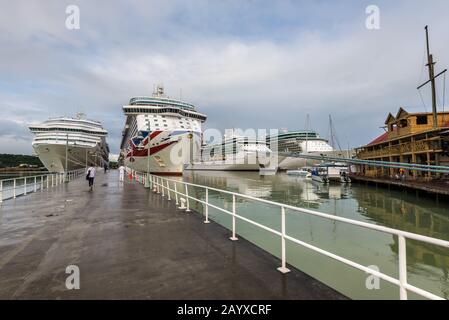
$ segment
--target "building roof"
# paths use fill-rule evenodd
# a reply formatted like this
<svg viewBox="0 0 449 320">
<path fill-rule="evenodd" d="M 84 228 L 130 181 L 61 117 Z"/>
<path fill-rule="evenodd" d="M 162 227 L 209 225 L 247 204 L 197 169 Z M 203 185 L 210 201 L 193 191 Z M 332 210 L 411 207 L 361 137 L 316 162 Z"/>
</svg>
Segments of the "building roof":
<svg viewBox="0 0 449 320">
<path fill-rule="evenodd" d="M 376 138 L 368 144 L 368 146 L 380 143 L 386 141 L 387 141 L 388 137 L 388 132 L 386 132 Z"/>
<path fill-rule="evenodd" d="M 390 113 L 389 114 L 385 122 L 385 124 L 389 125 L 388 124 L 395 121 L 396 120 L 394 116 Z"/>
<path fill-rule="evenodd" d="M 409 114 L 404 108 L 400 107 L 397 113 L 396 118 L 397 119 L 404 118 L 402 117 L 407 117 Z"/>
</svg>

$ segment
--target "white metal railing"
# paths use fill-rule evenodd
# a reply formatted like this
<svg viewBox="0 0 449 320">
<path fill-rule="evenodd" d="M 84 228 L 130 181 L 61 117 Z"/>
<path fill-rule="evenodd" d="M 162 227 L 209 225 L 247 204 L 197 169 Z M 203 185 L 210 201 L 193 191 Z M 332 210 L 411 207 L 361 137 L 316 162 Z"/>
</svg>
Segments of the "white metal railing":
<svg viewBox="0 0 449 320">
<path fill-rule="evenodd" d="M 407 300 L 407 290 L 428 299 L 437 300 L 444 300 L 444 298 L 422 289 L 408 283 L 407 278 L 406 240 L 408 239 L 443 247 L 449 249 L 449 241 L 429 237 L 400 230 L 346 218 L 336 216 L 316 211 L 292 206 L 229 191 L 201 185 L 165 178 L 160 176 L 133 171 L 127 168 L 127 172 L 132 174 L 135 180 L 143 184 L 148 178 L 150 188 L 155 192 L 160 193 L 164 197 L 166 192 L 171 200 L 170 192 L 174 193 L 176 204 L 179 205 L 180 200 L 180 196 L 183 196 L 180 208 L 190 212 L 190 207 L 189 200 L 193 200 L 203 205 L 205 218 L 204 222 L 209 224 L 209 219 L 208 208 L 210 207 L 232 216 L 232 236 L 229 238 L 234 241 L 237 240 L 236 219 L 244 221 L 280 237 L 281 243 L 281 265 L 278 269 L 281 273 L 286 273 L 290 271 L 287 267 L 287 263 L 286 240 L 338 261 L 354 268 L 375 276 L 399 287 L 401 300 Z M 285 220 L 285 210 L 287 209 L 313 216 L 319 217 L 352 225 L 396 236 L 398 237 L 399 275 L 399 280 L 393 277 L 360 264 L 356 262 L 332 253 L 290 236 L 286 233 Z M 240 215 L 236 211 L 236 198 L 240 198 L 252 200 L 257 202 L 278 207 L 281 215 L 281 231 L 278 231 Z M 225 194 L 232 195 L 232 211 L 219 207 L 209 202 L 209 191 L 213 191 Z M 206 195 L 204 200 L 190 196 L 188 192 L 188 186 L 204 189 Z M 178 190 L 178 184 L 184 185 L 184 192 Z"/>
<path fill-rule="evenodd" d="M 55 186 L 71 181 L 84 174 L 84 168 L 63 173 L 48 173 L 39 175 L 18 177 L 5 179 L 0 180 L 0 203 L 9 199 L 15 199 L 16 197 L 40 190 L 48 189 Z"/>
</svg>

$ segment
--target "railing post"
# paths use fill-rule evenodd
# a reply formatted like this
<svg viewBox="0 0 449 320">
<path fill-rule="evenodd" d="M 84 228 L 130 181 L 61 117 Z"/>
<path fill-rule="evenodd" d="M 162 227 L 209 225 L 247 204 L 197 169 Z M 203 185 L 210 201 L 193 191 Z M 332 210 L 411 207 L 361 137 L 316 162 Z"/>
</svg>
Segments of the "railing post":
<svg viewBox="0 0 449 320">
<path fill-rule="evenodd" d="M 177 187 L 177 183 L 175 180 L 174 187 L 175 197 L 176 205 L 179 205 L 178 196 Z"/>
<path fill-rule="evenodd" d="M 3 182 L 4 181 L 0 180 L 0 203 L 4 202 L 3 201 Z"/>
<path fill-rule="evenodd" d="M 165 190 L 164 184 L 162 176 L 160 181 L 161 181 L 162 196 L 163 198 L 165 195 L 165 193 L 164 188 Z"/>
<path fill-rule="evenodd" d="M 27 179 L 25 176 L 24 181 L 24 195 L 27 195 Z"/>
<path fill-rule="evenodd" d="M 34 192 L 38 191 L 37 190 L 37 178 L 35 175 L 34 180 Z"/>
<path fill-rule="evenodd" d="M 191 210 L 190 211 L 189 200 L 188 190 L 188 186 L 186 183 L 185 187 L 186 201 L 186 212 L 190 212 Z"/>
<path fill-rule="evenodd" d="M 407 267 L 406 246 L 406 240 L 404 236 L 400 235 L 398 235 L 398 244 L 399 266 L 399 270 L 400 292 L 400 299 L 403 300 L 407 300 L 407 289 L 404 287 L 407 283 Z"/>
<path fill-rule="evenodd" d="M 171 201 L 170 190 L 170 186 L 168 178 L 167 181 L 167 190 L 168 200 Z"/>
<path fill-rule="evenodd" d="M 157 177 L 156 183 L 157 187 L 157 194 L 160 194 L 160 177 Z"/>
<path fill-rule="evenodd" d="M 47 190 L 49 187 L 49 177 L 50 176 L 46 175 L 46 184 Z"/>
<path fill-rule="evenodd" d="M 42 191 L 44 187 L 44 182 L 43 181 L 44 177 L 43 174 L 40 178 L 40 190 Z"/>
<path fill-rule="evenodd" d="M 208 190 L 210 189 L 206 188 L 205 203 L 206 201 L 205 206 L 205 218 L 204 223 L 206 224 L 210 223 L 209 219 L 208 218 L 208 213 L 209 203 L 208 199 L 209 194 Z"/>
<path fill-rule="evenodd" d="M 286 233 L 285 222 L 285 208 L 281 206 L 281 234 L 282 232 L 281 241 L 281 267 L 277 268 L 277 270 L 284 274 L 290 272 L 290 271 L 291 270 L 286 267 L 286 248 L 285 237 Z"/>
<path fill-rule="evenodd" d="M 157 178 L 156 176 L 152 176 L 152 191 L 155 193 L 157 193 Z"/>
<path fill-rule="evenodd" d="M 16 196 L 16 179 L 14 179 L 13 182 L 13 197 L 15 200 Z"/>
<path fill-rule="evenodd" d="M 230 237 L 230 240 L 235 241 L 239 239 L 236 236 L 236 216 L 235 218 L 236 210 L 236 198 L 234 194 L 233 193 L 232 202 L 232 237 Z"/>
</svg>

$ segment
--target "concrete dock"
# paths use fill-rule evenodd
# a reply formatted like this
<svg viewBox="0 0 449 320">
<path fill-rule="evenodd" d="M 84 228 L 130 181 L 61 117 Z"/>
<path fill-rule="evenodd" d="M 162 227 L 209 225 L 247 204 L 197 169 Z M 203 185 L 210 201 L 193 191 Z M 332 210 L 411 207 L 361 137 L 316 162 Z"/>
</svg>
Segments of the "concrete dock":
<svg viewBox="0 0 449 320">
<path fill-rule="evenodd" d="M 445 180 L 439 181 L 423 181 L 405 180 L 405 181 L 384 177 L 385 178 L 368 177 L 360 175 L 350 175 L 350 178 L 354 181 L 370 184 L 382 186 L 389 188 L 390 187 L 401 189 L 426 193 L 430 195 L 442 196 L 442 198 L 449 199 L 449 181 Z"/>
<path fill-rule="evenodd" d="M 140 184 L 127 181 L 119 184 L 117 171 L 106 174 L 98 172 L 93 193 L 89 191 L 86 181 L 82 178 L 58 187 L 4 202 L 0 208 L 0 299 L 346 299 L 346 297 L 296 269 L 285 275 L 276 270 L 280 263 L 278 259 L 242 238 L 235 242 L 228 240 L 230 231 L 215 223 L 204 224 L 202 215 L 195 213 L 188 214 L 176 209 L 175 203 L 146 189 Z M 70 290 L 66 289 L 67 265 L 77 265 L 80 271 L 80 290 Z"/>
</svg>

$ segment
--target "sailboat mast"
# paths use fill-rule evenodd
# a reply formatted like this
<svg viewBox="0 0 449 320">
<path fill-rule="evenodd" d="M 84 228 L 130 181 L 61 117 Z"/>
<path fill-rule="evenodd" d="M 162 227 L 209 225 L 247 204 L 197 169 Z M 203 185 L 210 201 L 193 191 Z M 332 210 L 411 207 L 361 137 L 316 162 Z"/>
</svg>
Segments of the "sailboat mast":
<svg viewBox="0 0 449 320">
<path fill-rule="evenodd" d="M 309 124 L 310 120 L 309 115 L 308 113 L 306 116 L 306 150 L 305 150 L 307 155 L 308 150 L 308 146 L 309 130 Z"/>
<path fill-rule="evenodd" d="M 435 80 L 434 71 L 434 67 L 435 63 L 433 60 L 433 56 L 430 52 L 429 38 L 428 31 L 428 26 L 425 26 L 426 36 L 426 44 L 427 52 L 428 64 L 427 64 L 429 71 L 429 77 L 431 84 L 432 102 L 433 124 L 433 128 L 436 129 L 438 125 L 437 120 L 437 114 L 436 95 Z"/>
<path fill-rule="evenodd" d="M 330 133 L 331 145 L 333 149 L 335 149 L 334 142 L 334 136 L 333 127 L 332 118 L 330 114 L 329 115 L 329 119 Z"/>
</svg>

